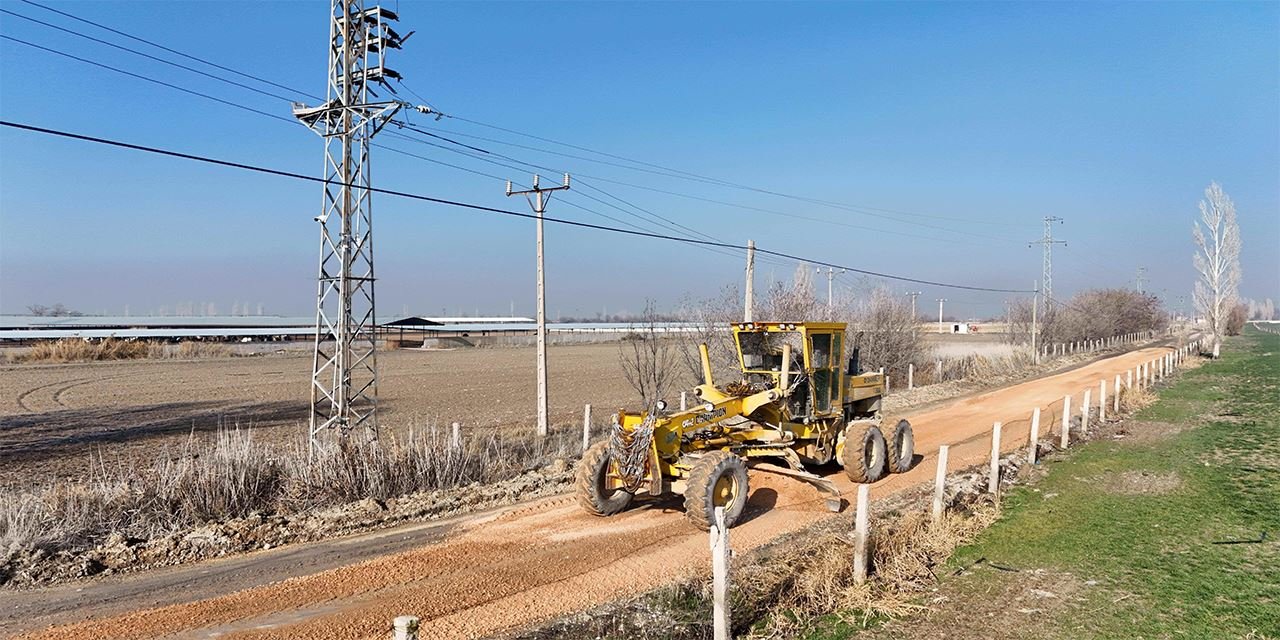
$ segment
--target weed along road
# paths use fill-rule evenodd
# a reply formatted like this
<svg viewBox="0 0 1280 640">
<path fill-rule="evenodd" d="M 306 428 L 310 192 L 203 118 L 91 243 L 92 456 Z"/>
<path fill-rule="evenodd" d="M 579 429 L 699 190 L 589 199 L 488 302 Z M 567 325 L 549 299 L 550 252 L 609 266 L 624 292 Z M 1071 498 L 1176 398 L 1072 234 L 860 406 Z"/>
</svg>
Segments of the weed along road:
<svg viewBox="0 0 1280 640">
<path fill-rule="evenodd" d="M 460 519 L 439 541 L 308 574 L 240 584 L 224 579 L 222 595 L 199 592 L 193 601 L 175 602 L 171 593 L 162 598 L 136 586 L 150 579 L 146 573 L 119 579 L 120 596 L 139 609 L 83 607 L 45 611 L 34 605 L 22 620 L 0 620 L 22 638 L 76 639 L 235 638 L 340 640 L 384 638 L 394 617 L 409 614 L 422 617 L 421 638 L 472 638 L 520 627 L 648 589 L 708 567 L 707 535 L 686 523 L 678 501 L 644 502 L 613 518 L 597 518 L 584 514 L 569 495 L 523 504 L 500 512 Z M 906 414 L 915 428 L 916 450 L 924 459 L 908 473 L 890 476 L 872 487 L 873 496 L 881 498 L 932 481 L 938 445 L 950 444 L 951 470 L 976 466 L 988 460 L 992 422 L 1004 423 L 1003 450 L 1025 447 L 1032 408 L 1042 408 L 1041 436 L 1059 433 L 1063 396 L 1073 396 L 1072 413 L 1077 416 L 1083 392 L 1170 351 L 1164 347 L 1152 347 L 1104 359 L 1061 373 Z M 752 491 L 744 519 L 733 531 L 733 548 L 743 552 L 829 516 L 822 496 L 806 483 L 755 471 L 750 478 Z M 855 488 L 840 471 L 831 476 L 847 500 Z M 212 563 L 170 570 L 198 575 Z M 0 597 L 0 617 L 10 610 L 6 595 Z M 93 601 L 110 601 L 110 593 Z"/>
</svg>

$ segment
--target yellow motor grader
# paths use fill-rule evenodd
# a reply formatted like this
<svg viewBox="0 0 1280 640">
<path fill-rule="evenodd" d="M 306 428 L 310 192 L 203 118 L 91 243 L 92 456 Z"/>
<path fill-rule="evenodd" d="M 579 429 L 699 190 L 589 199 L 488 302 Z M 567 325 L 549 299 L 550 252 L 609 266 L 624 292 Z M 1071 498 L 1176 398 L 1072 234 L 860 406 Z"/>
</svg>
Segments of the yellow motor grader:
<svg viewBox="0 0 1280 640">
<path fill-rule="evenodd" d="M 584 456 L 576 476 L 576 499 L 587 512 L 603 517 L 623 511 L 639 493 L 655 496 L 682 493 L 688 520 L 706 530 L 714 520 L 715 507 L 723 507 L 729 527 L 742 515 L 748 496 L 747 462 L 756 469 L 800 478 L 829 494 L 828 507 L 839 510 L 839 492 L 832 482 L 804 468 L 837 462 L 854 482 L 872 483 L 890 472 L 905 472 L 913 464 L 914 444 L 910 423 L 899 420 L 887 441 L 880 428 L 884 377 L 877 373 L 861 373 L 856 352 L 847 362 L 843 361 L 844 323 L 746 322 L 731 326 L 742 378 L 719 387 L 713 379 L 707 345 L 700 345 L 703 382 L 693 390 L 697 402 L 687 410 L 669 411 L 661 400 L 644 412 L 620 411 L 615 415 L 610 438 L 591 447 Z"/>
</svg>

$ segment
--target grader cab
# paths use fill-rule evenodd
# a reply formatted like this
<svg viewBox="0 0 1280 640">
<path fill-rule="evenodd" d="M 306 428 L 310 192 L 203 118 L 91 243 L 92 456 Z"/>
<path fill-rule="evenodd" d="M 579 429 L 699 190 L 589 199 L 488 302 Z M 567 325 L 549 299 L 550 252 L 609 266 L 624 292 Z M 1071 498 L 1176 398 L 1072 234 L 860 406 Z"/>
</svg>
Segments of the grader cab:
<svg viewBox="0 0 1280 640">
<path fill-rule="evenodd" d="M 890 472 L 907 471 L 913 461 L 913 436 L 909 422 L 899 420 L 887 442 L 881 429 L 882 374 L 860 372 L 856 356 L 843 360 L 845 323 L 734 323 L 732 333 L 742 378 L 721 385 L 714 380 L 706 344 L 700 346 L 703 382 L 692 390 L 697 402 L 687 410 L 671 412 L 661 400 L 643 412 L 617 412 L 609 439 L 588 449 L 578 470 L 575 490 L 579 504 L 588 512 L 603 517 L 623 511 L 637 494 L 683 494 L 687 518 L 702 529 L 709 528 L 716 507 L 723 507 L 730 527 L 740 518 L 748 498 L 748 462 L 753 469 L 796 477 L 829 494 L 828 507 L 839 510 L 839 492 L 831 481 L 806 469 L 837 462 L 854 482 L 870 484 Z"/>
</svg>

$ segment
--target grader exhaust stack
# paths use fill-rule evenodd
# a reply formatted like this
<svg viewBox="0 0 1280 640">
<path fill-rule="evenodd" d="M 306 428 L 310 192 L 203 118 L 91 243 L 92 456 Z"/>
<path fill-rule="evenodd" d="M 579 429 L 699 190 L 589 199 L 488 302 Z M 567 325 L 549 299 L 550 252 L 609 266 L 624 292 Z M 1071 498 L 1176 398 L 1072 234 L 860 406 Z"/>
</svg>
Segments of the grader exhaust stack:
<svg viewBox="0 0 1280 640">
<path fill-rule="evenodd" d="M 890 472 L 907 471 L 913 462 L 913 436 L 908 421 L 899 421 L 887 442 L 880 428 L 884 380 L 882 374 L 865 374 L 842 367 L 844 323 L 736 323 L 732 328 L 742 379 L 717 387 L 706 344 L 699 345 L 703 382 L 692 391 L 700 402 L 686 411 L 669 412 L 661 401 L 642 413 L 618 412 L 610 439 L 589 449 L 579 467 L 575 491 L 578 503 L 589 513 L 606 517 L 627 508 L 635 494 L 683 494 L 688 520 L 706 530 L 717 507 L 723 507 L 730 526 L 740 518 L 748 498 L 748 461 L 754 469 L 798 478 L 829 494 L 828 507 L 839 510 L 839 493 L 833 483 L 804 469 L 837 461 L 854 482 L 872 483 Z"/>
</svg>

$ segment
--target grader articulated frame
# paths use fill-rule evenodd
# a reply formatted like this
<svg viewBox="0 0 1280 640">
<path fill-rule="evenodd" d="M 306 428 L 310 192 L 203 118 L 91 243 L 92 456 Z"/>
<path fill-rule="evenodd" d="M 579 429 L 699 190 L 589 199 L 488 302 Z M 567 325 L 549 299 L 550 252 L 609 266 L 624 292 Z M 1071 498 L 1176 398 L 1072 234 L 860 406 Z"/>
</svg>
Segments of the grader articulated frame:
<svg viewBox="0 0 1280 640">
<path fill-rule="evenodd" d="M 644 412 L 617 412 L 610 439 L 587 450 L 577 473 L 576 500 L 587 512 L 604 517 L 625 510 L 636 494 L 683 494 L 688 520 L 706 530 L 714 519 L 715 507 L 723 507 L 730 527 L 741 517 L 748 495 L 747 461 L 756 469 L 798 478 L 829 494 L 828 507 L 839 510 L 840 494 L 831 481 L 804 468 L 838 462 L 854 482 L 872 483 L 890 472 L 904 472 L 913 464 L 913 436 L 909 422 L 899 420 L 887 442 L 880 428 L 884 378 L 879 373 L 860 374 L 856 355 L 843 363 L 844 323 L 738 323 L 731 327 L 743 379 L 721 386 L 716 386 L 706 344 L 700 346 L 703 382 L 693 390 L 698 404 L 685 411 L 671 411 L 660 401 Z"/>
</svg>

